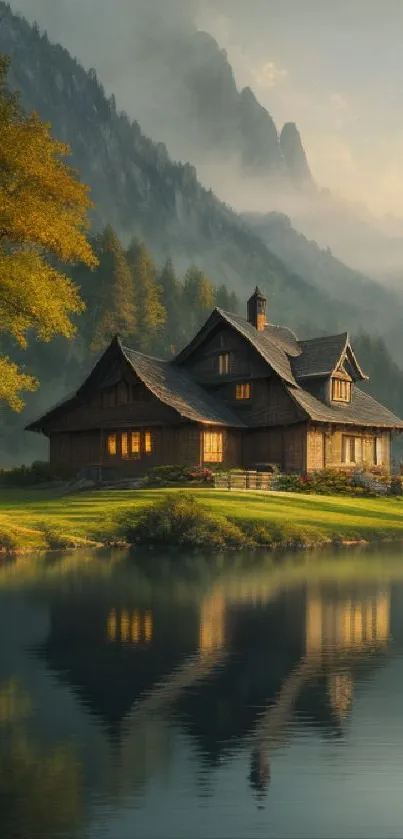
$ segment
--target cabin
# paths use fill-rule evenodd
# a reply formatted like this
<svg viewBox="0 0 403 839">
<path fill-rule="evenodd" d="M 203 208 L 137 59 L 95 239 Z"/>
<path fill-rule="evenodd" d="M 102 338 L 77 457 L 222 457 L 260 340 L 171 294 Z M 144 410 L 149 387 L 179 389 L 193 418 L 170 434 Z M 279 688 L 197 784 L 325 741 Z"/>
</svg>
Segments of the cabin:
<svg viewBox="0 0 403 839">
<path fill-rule="evenodd" d="M 116 336 L 78 390 L 29 426 L 27 430 L 43 434 L 49 439 L 51 465 L 76 472 L 85 468 L 88 474 L 108 479 L 142 476 L 152 467 L 172 464 L 253 469 L 266 469 L 272 464 L 289 473 L 308 473 L 325 469 L 348 470 L 364 467 L 390 472 L 392 435 L 403 431 L 403 421 L 365 392 L 359 384 L 368 380 L 358 361 L 347 333 L 299 341 L 291 329 L 267 323 L 267 300 L 257 287 L 248 301 L 246 319 L 216 307 L 194 338 L 173 360 L 167 361 L 145 355 L 126 346 Z"/>
</svg>

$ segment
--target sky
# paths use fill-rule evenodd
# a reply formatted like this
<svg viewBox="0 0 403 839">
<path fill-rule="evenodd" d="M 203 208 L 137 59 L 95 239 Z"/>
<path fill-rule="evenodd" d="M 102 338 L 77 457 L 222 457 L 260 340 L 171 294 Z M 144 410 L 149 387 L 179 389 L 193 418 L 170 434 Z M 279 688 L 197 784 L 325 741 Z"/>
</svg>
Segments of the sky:
<svg viewBox="0 0 403 839">
<path fill-rule="evenodd" d="M 130 56 L 130 42 L 146 9 L 163 18 L 167 26 L 182 26 L 192 20 L 212 34 L 227 52 L 239 86 L 250 85 L 259 100 L 271 113 L 279 129 L 285 121 L 297 122 L 313 174 L 318 183 L 353 201 L 363 203 L 376 215 L 392 214 L 403 217 L 402 193 L 403 171 L 403 53 L 401 46 L 403 31 L 403 2 L 397 0 L 320 0 L 164 0 L 59 0 L 11 0 L 11 7 L 47 29 L 50 37 L 61 42 L 87 67 L 100 65 L 100 76 L 109 91 L 113 86 L 119 103 L 119 85 L 125 81 L 121 74 L 130 74 L 130 62 L 120 58 Z"/>
</svg>

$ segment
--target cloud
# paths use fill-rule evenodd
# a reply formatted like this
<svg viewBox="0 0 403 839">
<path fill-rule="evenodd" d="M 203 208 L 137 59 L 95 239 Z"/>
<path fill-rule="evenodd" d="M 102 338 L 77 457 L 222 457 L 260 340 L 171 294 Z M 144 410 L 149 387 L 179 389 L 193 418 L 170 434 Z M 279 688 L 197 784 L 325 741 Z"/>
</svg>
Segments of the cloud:
<svg viewBox="0 0 403 839">
<path fill-rule="evenodd" d="M 251 74 L 257 87 L 262 90 L 270 89 L 282 82 L 287 78 L 288 74 L 286 69 L 275 66 L 277 65 L 272 61 L 266 61 L 265 63 L 257 68 L 251 70 Z"/>
</svg>

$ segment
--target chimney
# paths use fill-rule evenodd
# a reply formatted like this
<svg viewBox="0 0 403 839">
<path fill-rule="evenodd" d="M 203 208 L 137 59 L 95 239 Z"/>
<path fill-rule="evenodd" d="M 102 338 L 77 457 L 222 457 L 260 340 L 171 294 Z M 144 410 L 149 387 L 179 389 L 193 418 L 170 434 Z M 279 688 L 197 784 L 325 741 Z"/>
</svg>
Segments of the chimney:
<svg viewBox="0 0 403 839">
<path fill-rule="evenodd" d="M 266 317 L 267 300 L 256 285 L 255 293 L 250 298 L 247 303 L 247 318 L 249 323 L 259 331 L 264 331 L 267 322 Z"/>
</svg>

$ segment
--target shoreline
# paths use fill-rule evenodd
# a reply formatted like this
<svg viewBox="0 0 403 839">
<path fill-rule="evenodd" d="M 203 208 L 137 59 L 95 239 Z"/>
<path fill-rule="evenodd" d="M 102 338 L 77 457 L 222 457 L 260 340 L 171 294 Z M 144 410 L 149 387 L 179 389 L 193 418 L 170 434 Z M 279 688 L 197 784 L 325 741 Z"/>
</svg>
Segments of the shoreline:
<svg viewBox="0 0 403 839">
<path fill-rule="evenodd" d="M 182 488 L 155 489 L 84 492 L 66 497 L 42 490 L 0 490 L 0 558 L 51 555 L 62 552 L 77 553 L 82 549 L 96 550 L 122 548 L 159 550 L 165 547 L 222 551 L 259 548 L 268 551 L 304 551 L 316 548 L 337 547 L 344 548 L 403 542 L 403 503 L 402 499 L 293 493 L 231 492 L 214 489 L 195 489 L 190 493 Z M 184 539 L 182 530 L 184 505 L 189 508 L 186 512 L 188 528 Z M 148 518 L 147 527 L 138 529 L 138 523 Z"/>
<path fill-rule="evenodd" d="M 80 539 L 75 542 L 74 537 L 57 547 L 50 547 L 42 545 L 18 548 L 11 550 L 0 548 L 0 564 L 6 561 L 23 558 L 31 559 L 49 557 L 56 557 L 62 555 L 78 555 L 83 551 L 103 552 L 107 551 L 124 550 L 143 552 L 153 552 L 165 549 L 191 553 L 202 550 L 198 543 L 182 545 L 172 543 L 164 545 L 157 543 L 126 542 L 121 540 L 101 542 Z M 202 546 L 203 551 L 211 556 L 223 553 L 230 554 L 238 553 L 245 550 L 260 550 L 275 554 L 279 552 L 302 553 L 312 550 L 324 550 L 328 548 L 339 549 L 403 544 L 403 535 L 375 537 L 369 540 L 364 538 L 350 539 L 324 539 L 320 541 L 298 543 L 285 540 L 276 542 L 234 546 L 229 545 L 217 547 Z"/>
</svg>

